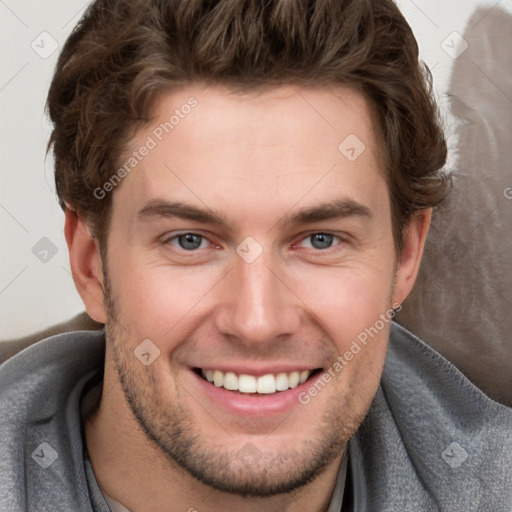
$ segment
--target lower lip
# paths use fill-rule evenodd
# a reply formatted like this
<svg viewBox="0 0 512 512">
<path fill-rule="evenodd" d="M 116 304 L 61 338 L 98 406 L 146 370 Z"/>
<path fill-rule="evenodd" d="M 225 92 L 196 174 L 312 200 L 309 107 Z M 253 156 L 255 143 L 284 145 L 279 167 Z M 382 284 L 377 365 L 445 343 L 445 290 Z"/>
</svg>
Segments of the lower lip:
<svg viewBox="0 0 512 512">
<path fill-rule="evenodd" d="M 295 407 L 302 406 L 299 400 L 300 393 L 306 390 L 310 385 L 309 379 L 295 388 L 270 394 L 243 394 L 236 392 L 229 391 L 222 387 L 217 387 L 199 376 L 195 371 L 191 370 L 190 371 L 201 389 L 209 398 L 228 412 L 236 415 L 248 417 L 255 416 L 261 418 L 262 414 L 270 416 L 288 413 Z"/>
</svg>

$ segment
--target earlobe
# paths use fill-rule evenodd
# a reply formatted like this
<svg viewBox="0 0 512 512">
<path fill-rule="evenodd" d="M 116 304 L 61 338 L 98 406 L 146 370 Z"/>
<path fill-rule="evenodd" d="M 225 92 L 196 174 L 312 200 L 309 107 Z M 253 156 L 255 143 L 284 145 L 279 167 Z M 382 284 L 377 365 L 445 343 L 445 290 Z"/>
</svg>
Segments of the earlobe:
<svg viewBox="0 0 512 512">
<path fill-rule="evenodd" d="M 73 280 L 85 306 L 87 312 L 92 319 L 100 323 L 106 323 L 107 318 L 104 303 L 102 265 L 100 251 L 97 241 L 92 237 L 87 228 L 85 221 L 74 211 L 68 208 L 65 212 L 65 235 L 70 257 L 70 263 Z"/>
<path fill-rule="evenodd" d="M 405 299 L 412 289 L 418 273 L 420 265 L 426 238 L 430 225 L 432 209 L 417 211 L 412 217 L 404 232 L 403 239 L 403 243 L 401 255 L 397 265 L 396 276 L 393 297 L 393 304 L 401 304 Z"/>
</svg>

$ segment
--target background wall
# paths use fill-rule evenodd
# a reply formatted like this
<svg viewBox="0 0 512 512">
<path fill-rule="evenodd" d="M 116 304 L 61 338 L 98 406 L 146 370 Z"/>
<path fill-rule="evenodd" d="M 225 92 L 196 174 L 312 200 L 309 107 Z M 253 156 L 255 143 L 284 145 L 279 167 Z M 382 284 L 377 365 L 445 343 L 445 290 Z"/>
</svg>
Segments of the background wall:
<svg viewBox="0 0 512 512">
<path fill-rule="evenodd" d="M 0 68 L 0 294 L 0 339 L 7 339 L 21 336 L 66 319 L 84 309 L 72 282 L 63 232 L 63 216 L 54 192 L 51 157 L 45 158 L 45 148 L 49 133 L 49 126 L 44 114 L 45 97 L 59 50 L 88 3 L 78 0 L 47 0 L 43 2 L 15 0 L 0 0 L 0 52 L 2 64 Z M 455 122 L 449 118 L 447 92 L 452 65 L 465 53 L 465 58 L 471 55 L 471 49 L 461 35 L 477 28 L 491 12 L 502 9 L 512 12 L 512 2 L 508 0 L 414 0 L 402 0 L 398 3 L 414 30 L 420 45 L 422 57 L 433 72 L 437 94 L 450 128 Z M 487 76 L 489 89 L 499 94 L 494 76 Z M 456 167 L 456 151 L 452 151 L 449 166 Z M 481 16 L 467 24 L 479 5 Z M 455 135 L 450 137 L 450 146 L 456 147 Z"/>
</svg>

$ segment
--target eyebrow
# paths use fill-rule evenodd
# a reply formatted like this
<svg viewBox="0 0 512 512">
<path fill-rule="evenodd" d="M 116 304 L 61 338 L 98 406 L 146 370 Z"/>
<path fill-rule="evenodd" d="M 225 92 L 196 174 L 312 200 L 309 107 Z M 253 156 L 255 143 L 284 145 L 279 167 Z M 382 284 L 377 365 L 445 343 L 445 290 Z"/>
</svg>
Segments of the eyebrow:
<svg viewBox="0 0 512 512">
<path fill-rule="evenodd" d="M 315 206 L 302 208 L 295 212 L 291 212 L 284 216 L 278 223 L 282 225 L 305 224 L 328 220 L 333 220 L 351 217 L 372 218 L 373 214 L 370 208 L 351 199 L 339 199 L 323 203 Z"/>
<path fill-rule="evenodd" d="M 276 223 L 283 226 L 305 224 L 328 220 L 332 220 L 351 217 L 371 218 L 373 214 L 370 208 L 351 199 L 339 199 L 320 204 L 315 206 L 302 208 L 297 211 L 288 213 Z M 225 217 L 217 211 L 207 208 L 203 209 L 192 205 L 180 202 L 172 202 L 157 199 L 149 201 L 136 215 L 141 221 L 150 221 L 156 218 L 164 218 L 175 217 L 206 224 L 210 224 L 229 229 L 228 223 Z"/>
<path fill-rule="evenodd" d="M 138 211 L 137 216 L 141 221 L 150 221 L 156 218 L 161 218 L 176 217 L 201 223 L 207 224 L 211 224 L 227 228 L 228 224 L 225 218 L 219 213 L 210 209 L 204 209 L 191 205 L 179 202 L 170 202 L 156 199 L 148 202 L 142 209 Z"/>
</svg>

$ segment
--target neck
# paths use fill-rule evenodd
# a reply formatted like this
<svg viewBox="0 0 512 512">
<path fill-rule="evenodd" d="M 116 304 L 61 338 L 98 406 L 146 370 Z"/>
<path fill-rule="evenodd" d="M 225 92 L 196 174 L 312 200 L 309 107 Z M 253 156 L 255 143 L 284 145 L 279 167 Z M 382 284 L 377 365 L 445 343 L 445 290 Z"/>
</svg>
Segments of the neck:
<svg viewBox="0 0 512 512">
<path fill-rule="evenodd" d="M 249 512 L 257 511 L 280 512 L 310 511 L 325 512 L 328 507 L 335 487 L 341 460 L 341 456 L 311 483 L 290 493 L 264 498 L 250 498 L 224 493 L 202 484 L 174 462 L 153 443 L 141 429 L 128 406 L 120 388 L 113 382 L 111 387 L 104 386 L 102 400 L 96 413 L 87 419 L 85 427 L 86 444 L 95 477 L 101 490 L 133 512 L 147 512 L 157 510 L 164 512 L 177 510 L 201 512 L 206 509 L 210 512 L 235 512 L 242 510 Z"/>
</svg>

